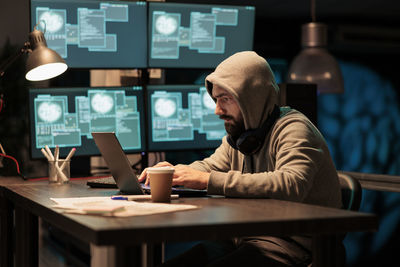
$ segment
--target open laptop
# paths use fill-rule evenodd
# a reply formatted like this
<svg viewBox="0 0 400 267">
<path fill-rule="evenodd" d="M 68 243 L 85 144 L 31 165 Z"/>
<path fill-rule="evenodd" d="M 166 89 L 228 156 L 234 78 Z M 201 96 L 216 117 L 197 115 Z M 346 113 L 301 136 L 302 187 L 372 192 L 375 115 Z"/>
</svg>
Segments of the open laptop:
<svg viewBox="0 0 400 267">
<path fill-rule="evenodd" d="M 137 176 L 132 168 L 130 163 L 121 146 L 114 132 L 92 132 L 93 138 L 113 177 L 118 188 L 123 194 L 150 194 L 150 188 L 139 182 Z M 172 194 L 177 194 L 180 196 L 203 196 L 207 195 L 207 190 L 199 190 L 186 188 L 174 187 L 172 189 Z M 88 185 L 92 187 L 102 187 L 88 181 Z"/>
</svg>

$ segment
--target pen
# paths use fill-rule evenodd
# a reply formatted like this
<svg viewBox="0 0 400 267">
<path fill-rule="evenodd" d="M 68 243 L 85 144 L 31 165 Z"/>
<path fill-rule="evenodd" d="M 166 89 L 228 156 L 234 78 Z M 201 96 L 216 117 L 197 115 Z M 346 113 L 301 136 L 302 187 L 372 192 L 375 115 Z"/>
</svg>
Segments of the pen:
<svg viewBox="0 0 400 267">
<path fill-rule="evenodd" d="M 64 161 L 60 168 L 62 171 L 63 169 L 64 168 L 67 161 L 69 161 L 74 154 L 76 150 L 76 148 L 72 148 L 71 150 Z"/>
<path fill-rule="evenodd" d="M 59 147 L 57 144 L 54 150 L 54 157 L 56 162 L 58 162 L 59 158 Z"/>
<path fill-rule="evenodd" d="M 55 165 L 56 171 L 57 169 L 58 174 L 64 182 L 69 180 L 67 176 L 63 173 L 61 168 L 58 166 L 58 162 L 56 160 L 54 167 Z"/>
<path fill-rule="evenodd" d="M 112 196 L 111 199 L 114 200 L 128 200 L 128 197 L 118 196 Z"/>
<path fill-rule="evenodd" d="M 42 154 L 46 157 L 48 161 L 51 161 L 51 159 L 48 154 L 43 147 L 41 150 Z"/>
<path fill-rule="evenodd" d="M 151 195 L 128 195 L 124 196 L 112 196 L 111 199 L 114 200 L 126 200 L 130 201 L 139 200 L 149 200 L 151 199 Z M 178 199 L 179 197 L 179 195 L 177 194 L 172 194 L 171 197 L 171 199 Z"/>
<path fill-rule="evenodd" d="M 51 160 L 53 161 L 54 159 L 53 155 L 51 151 L 47 145 L 45 147 L 46 152 L 47 152 L 50 159 Z"/>
</svg>

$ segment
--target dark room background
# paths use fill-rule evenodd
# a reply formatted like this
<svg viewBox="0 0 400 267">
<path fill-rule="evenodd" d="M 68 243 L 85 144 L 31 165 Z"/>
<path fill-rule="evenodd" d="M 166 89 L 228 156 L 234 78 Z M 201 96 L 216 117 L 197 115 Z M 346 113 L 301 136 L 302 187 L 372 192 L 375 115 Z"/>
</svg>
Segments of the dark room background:
<svg viewBox="0 0 400 267">
<path fill-rule="evenodd" d="M 344 94 L 326 94 L 318 96 L 318 126 L 328 143 L 338 170 L 400 176 L 400 79 L 398 63 L 400 56 L 400 2 L 393 0 L 387 1 L 361 0 L 322 0 L 316 2 L 317 21 L 326 23 L 329 29 L 328 42 L 328 49 L 338 59 L 344 78 L 345 90 Z M 193 3 L 209 3 L 239 5 L 254 5 L 256 9 L 256 18 L 254 44 L 254 50 L 269 61 L 278 82 L 285 82 L 286 73 L 292 59 L 300 50 L 300 25 L 311 21 L 309 0 L 259 0 L 257 1 L 189 1 Z M 354 233 L 348 234 L 345 241 L 348 266 L 400 266 L 400 261 L 395 250 L 399 241 L 400 209 L 400 193 L 369 190 L 363 190 L 361 211 L 379 214 L 380 222 L 379 231 L 375 233 Z M 24 79 L 24 75 L 20 70 L 24 68 L 24 59 L 19 59 L 0 80 L 0 93 L 4 94 L 5 104 L 0 115 L 0 142 L 6 150 L 21 162 L 21 169 L 27 172 L 36 162 L 29 161 L 28 149 L 27 95 L 28 84 Z M 5 29 L 0 35 L 0 60 L 2 61 L 17 50 L 26 40 L 29 30 L 29 1 L 25 0 L 7 1 L 7 7 L 0 9 L 0 21 Z M 56 85 L 73 86 L 89 86 L 89 70 L 70 70 L 65 74 L 51 82 Z M 184 76 L 180 70 L 166 71 L 166 81 L 173 83 L 201 83 L 208 70 L 194 71 L 187 70 Z M 14 171 L 10 166 L 0 171 L 0 175 L 10 175 Z M 13 25 L 15 20 L 14 9 L 22 19 Z M 172 159 L 179 160 L 182 155 L 172 155 Z M 196 154 L 186 158 L 192 159 L 203 155 Z"/>
</svg>

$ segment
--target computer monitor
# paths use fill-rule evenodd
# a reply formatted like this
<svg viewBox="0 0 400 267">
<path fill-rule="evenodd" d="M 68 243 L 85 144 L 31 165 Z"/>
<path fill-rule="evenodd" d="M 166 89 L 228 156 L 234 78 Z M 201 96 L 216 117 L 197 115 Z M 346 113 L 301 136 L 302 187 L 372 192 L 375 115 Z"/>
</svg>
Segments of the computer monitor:
<svg viewBox="0 0 400 267">
<path fill-rule="evenodd" d="M 66 156 L 72 147 L 76 147 L 76 156 L 84 156 L 101 155 L 92 138 L 91 132 L 115 132 L 124 150 L 128 153 L 136 153 L 145 151 L 144 124 L 144 102 L 142 86 L 133 87 L 102 87 L 80 88 L 63 88 L 29 89 L 29 102 L 31 153 L 31 158 L 44 158 L 40 150 L 47 145 L 52 148 L 58 145 L 60 149 L 60 156 Z"/>
<path fill-rule="evenodd" d="M 56 51 L 63 57 L 70 68 L 147 68 L 147 2 L 98 1 L 82 0 L 31 0 L 31 29 L 35 26 L 44 32 L 48 47 Z"/>
<path fill-rule="evenodd" d="M 148 143 L 148 151 L 194 150 L 212 149 L 218 147 L 221 143 L 222 139 L 226 134 L 223 121 L 218 116 L 214 114 L 215 106 L 214 102 L 203 85 L 148 85 L 147 90 Z"/>
<path fill-rule="evenodd" d="M 164 68 L 214 68 L 223 60 L 236 52 L 253 49 L 253 41 L 255 18 L 255 6 L 240 6 L 193 4 L 149 2 L 148 6 L 149 10 L 149 25 L 148 29 L 149 33 L 149 67 Z"/>
</svg>

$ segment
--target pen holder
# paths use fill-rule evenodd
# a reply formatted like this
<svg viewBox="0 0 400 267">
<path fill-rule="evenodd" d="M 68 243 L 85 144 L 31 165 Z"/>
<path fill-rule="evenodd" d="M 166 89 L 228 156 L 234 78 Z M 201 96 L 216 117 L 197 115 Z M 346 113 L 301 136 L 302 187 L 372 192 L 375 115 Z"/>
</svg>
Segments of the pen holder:
<svg viewBox="0 0 400 267">
<path fill-rule="evenodd" d="M 59 160 L 58 161 L 58 168 L 56 165 L 56 161 L 48 161 L 48 171 L 49 183 L 53 183 L 64 184 L 69 182 L 70 178 L 70 160 L 66 161 L 66 160 L 61 159 Z"/>
</svg>

